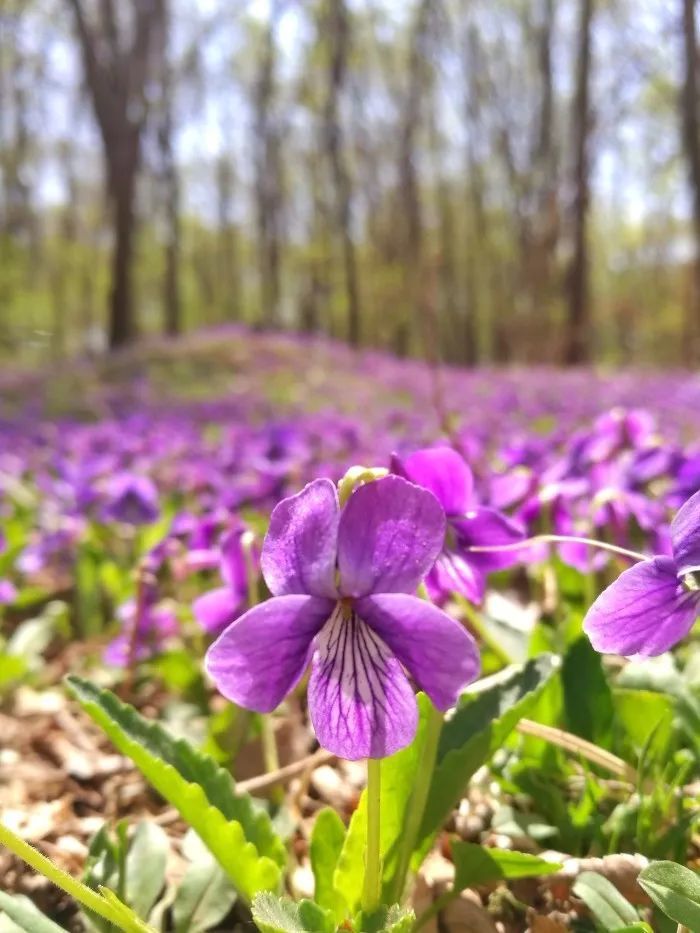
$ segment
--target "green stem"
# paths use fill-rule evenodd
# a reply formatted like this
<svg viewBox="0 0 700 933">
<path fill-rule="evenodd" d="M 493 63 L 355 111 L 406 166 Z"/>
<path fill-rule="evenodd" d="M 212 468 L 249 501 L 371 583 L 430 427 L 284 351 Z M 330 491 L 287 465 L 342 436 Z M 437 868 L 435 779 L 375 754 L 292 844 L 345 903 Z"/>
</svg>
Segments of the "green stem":
<svg viewBox="0 0 700 933">
<path fill-rule="evenodd" d="M 261 739 L 264 765 L 266 773 L 273 773 L 278 771 L 280 767 L 277 743 L 272 718 L 272 714 L 262 714 L 260 719 L 261 725 Z M 281 785 L 276 785 L 270 789 L 270 796 L 273 802 L 280 805 L 284 802 L 284 791 Z"/>
<path fill-rule="evenodd" d="M 425 737 L 408 810 L 398 857 L 398 866 L 392 890 L 391 903 L 400 901 L 403 893 L 412 855 L 416 845 L 428 797 L 437 755 L 438 745 L 443 723 L 443 713 L 430 703 L 425 729 Z"/>
<path fill-rule="evenodd" d="M 99 894 L 56 866 L 36 849 L 10 831 L 7 827 L 0 823 L 0 843 L 38 872 L 85 907 L 114 925 L 126 933 L 153 933 L 153 929 L 135 917 L 117 916 L 117 911 Z M 122 904 L 124 911 L 129 910 Z"/>
<path fill-rule="evenodd" d="M 490 633 L 481 616 L 467 600 L 459 599 L 460 605 L 463 609 L 471 625 L 481 641 L 485 644 L 505 667 L 515 662 L 513 659 L 494 636 Z"/>
<path fill-rule="evenodd" d="M 365 875 L 362 897 L 362 908 L 365 913 L 371 913 L 379 906 L 381 898 L 381 879 L 380 824 L 381 772 L 381 759 L 368 759 L 367 766 L 368 777 L 367 786 L 367 841 Z"/>
</svg>

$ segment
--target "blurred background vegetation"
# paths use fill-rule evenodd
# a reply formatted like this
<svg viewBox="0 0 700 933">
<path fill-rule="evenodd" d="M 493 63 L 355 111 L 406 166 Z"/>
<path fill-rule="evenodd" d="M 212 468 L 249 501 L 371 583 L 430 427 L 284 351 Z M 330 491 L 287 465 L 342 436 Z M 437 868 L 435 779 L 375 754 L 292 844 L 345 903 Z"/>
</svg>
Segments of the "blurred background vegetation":
<svg viewBox="0 0 700 933">
<path fill-rule="evenodd" d="M 690 365 L 700 362 L 700 154 L 698 46 L 695 0 L 0 0 L 0 340 L 2 353 L 36 362 L 119 347 L 151 333 L 174 334 L 234 320 L 258 327 L 322 332 L 353 343 L 462 364 L 524 362 Z"/>
</svg>

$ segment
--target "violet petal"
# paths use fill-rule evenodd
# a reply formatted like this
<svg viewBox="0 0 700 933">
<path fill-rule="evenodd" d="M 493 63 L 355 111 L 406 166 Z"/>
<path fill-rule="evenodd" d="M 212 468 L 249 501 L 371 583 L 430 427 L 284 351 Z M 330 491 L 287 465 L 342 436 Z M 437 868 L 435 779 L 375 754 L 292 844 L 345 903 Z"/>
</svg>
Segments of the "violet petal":
<svg viewBox="0 0 700 933">
<path fill-rule="evenodd" d="M 350 760 L 385 757 L 408 745 L 414 737 L 417 726 L 417 706 L 413 692 L 400 664 L 377 634 L 353 613 L 348 616 L 339 605 L 319 635 L 313 659 L 308 691 L 310 715 L 318 740 L 322 746 L 337 755 Z"/>
<path fill-rule="evenodd" d="M 439 709 L 445 710 L 454 705 L 463 689 L 478 676 L 480 668 L 479 650 L 473 638 L 458 622 L 430 603 L 408 594 L 380 594 L 358 600 L 355 607 L 358 614 L 381 638 L 411 674 L 421 690 L 425 691 Z"/>
<path fill-rule="evenodd" d="M 469 508 L 473 490 L 473 477 L 470 469 L 463 459 L 454 449 L 447 447 L 437 447 L 419 450 L 404 458 L 392 457 L 392 467 L 395 472 L 412 482 L 429 490 L 434 494 L 448 515 L 464 514 Z"/>
<path fill-rule="evenodd" d="M 674 557 L 679 577 L 700 569 L 700 491 L 689 498 L 680 509 L 676 515 L 671 525 L 671 533 Z"/>
<path fill-rule="evenodd" d="M 208 592 L 196 599 L 192 605 L 192 610 L 196 620 L 204 630 L 211 634 L 218 634 L 228 625 L 232 623 L 240 611 L 244 600 L 227 587 L 221 587 Z"/>
<path fill-rule="evenodd" d="M 445 516 L 442 508 L 432 493 L 397 476 L 387 476 L 358 488 L 351 496 L 341 515 L 338 537 L 338 563 L 341 593 L 345 596 L 361 597 L 376 592 L 413 592 L 433 565 L 443 545 L 445 528 Z"/>
<path fill-rule="evenodd" d="M 273 510 L 262 550 L 261 565 L 264 578 L 273 595 L 304 594 L 332 598 L 336 595 L 335 571 L 339 518 L 337 490 L 329 479 L 318 479 L 310 483 L 299 493 L 283 500 Z"/>
<path fill-rule="evenodd" d="M 655 656 L 663 653 L 682 639 L 689 631 L 697 615 L 700 593 L 687 591 L 678 580 L 674 562 L 666 557 L 656 557 L 650 560 L 639 562 L 627 570 L 598 597 L 589 610 L 584 620 L 583 627 L 595 650 L 606 653 L 614 653 L 626 656 Z"/>
<path fill-rule="evenodd" d="M 311 642 L 333 610 L 333 601 L 310 596 L 298 595 L 288 595 L 272 598 L 252 608 L 228 627 L 208 650 L 204 665 L 220 693 L 238 705 L 261 712 L 273 711 L 299 681 L 305 670 Z"/>
</svg>

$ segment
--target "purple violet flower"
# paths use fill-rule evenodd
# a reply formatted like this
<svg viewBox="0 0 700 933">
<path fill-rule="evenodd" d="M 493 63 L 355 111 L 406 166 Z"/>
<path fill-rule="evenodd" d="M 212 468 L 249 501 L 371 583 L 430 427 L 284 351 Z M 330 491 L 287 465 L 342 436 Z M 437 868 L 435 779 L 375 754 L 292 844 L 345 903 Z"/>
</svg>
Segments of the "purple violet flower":
<svg viewBox="0 0 700 933">
<path fill-rule="evenodd" d="M 110 481 L 107 490 L 108 500 L 104 515 L 107 519 L 137 526 L 152 523 L 157 520 L 159 513 L 158 495 L 154 483 L 147 477 L 131 473 L 123 473 L 115 475 Z"/>
<path fill-rule="evenodd" d="M 419 450 L 404 458 L 392 456 L 392 471 L 431 491 L 442 505 L 447 517 L 447 530 L 443 547 L 425 581 L 429 595 L 435 602 L 442 603 L 453 593 L 458 593 L 474 604 L 480 604 L 483 599 L 488 572 L 512 566 L 523 558 L 519 551 L 475 552 L 469 549 L 475 546 L 509 545 L 524 539 L 524 530 L 496 509 L 475 505 L 472 472 L 461 456 L 453 448 L 442 447 Z"/>
<path fill-rule="evenodd" d="M 137 600 L 131 598 L 121 605 L 117 611 L 117 617 L 122 626 L 122 632 L 106 646 L 103 656 L 105 663 L 117 667 L 126 667 L 133 661 L 145 660 L 161 652 L 165 641 L 178 632 L 178 622 L 175 613 L 165 606 L 155 604 L 155 591 L 149 591 L 139 612 Z"/>
<path fill-rule="evenodd" d="M 226 585 L 205 593 L 194 602 L 192 608 L 195 617 L 205 631 L 211 634 L 219 634 L 239 616 L 247 606 L 250 598 L 246 557 L 243 546 L 243 534 L 250 534 L 243 525 L 225 534 L 221 542 L 219 565 L 221 576 Z M 256 565 L 260 562 L 257 549 L 253 547 L 249 558 Z"/>
<path fill-rule="evenodd" d="M 479 674 L 479 655 L 475 642 L 460 624 L 433 605 L 413 595 L 442 548 L 445 525 L 444 511 L 431 493 L 397 476 L 388 476 L 358 487 L 342 510 L 332 481 L 320 478 L 274 508 L 262 551 L 262 573 L 273 597 L 249 610 L 223 632 L 207 653 L 206 668 L 221 693 L 239 705 L 262 712 L 273 711 L 299 681 L 310 662 L 311 670 L 308 692 L 310 716 L 320 744 L 342 758 L 387 757 L 412 741 L 417 725 L 417 706 L 404 667 L 440 710 L 454 705 L 462 689 Z"/>
<path fill-rule="evenodd" d="M 697 577 L 700 566 L 700 491 L 681 507 L 671 524 L 672 557 L 658 556 L 641 561 L 623 572 L 595 601 L 585 617 L 583 627 L 595 650 L 627 656 L 656 656 L 668 650 L 687 635 L 700 611 L 700 588 Z"/>
</svg>

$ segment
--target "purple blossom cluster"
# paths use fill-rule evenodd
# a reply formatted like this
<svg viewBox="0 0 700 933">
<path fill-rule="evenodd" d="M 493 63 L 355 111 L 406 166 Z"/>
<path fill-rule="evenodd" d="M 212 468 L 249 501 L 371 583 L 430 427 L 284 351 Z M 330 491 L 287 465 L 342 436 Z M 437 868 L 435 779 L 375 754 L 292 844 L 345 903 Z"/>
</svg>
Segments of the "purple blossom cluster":
<svg viewBox="0 0 700 933">
<path fill-rule="evenodd" d="M 9 605 L 25 585 L 60 591 L 69 586 L 86 548 L 122 563 L 148 584 L 147 598 L 137 599 L 136 587 L 113 611 L 123 630 L 106 655 L 115 664 L 144 658 L 175 633 L 180 610 L 191 611 L 207 634 L 218 635 L 257 601 L 250 588 L 259 568 L 262 533 L 273 507 L 315 481 L 330 528 L 325 559 L 345 553 L 348 504 L 341 514 L 329 491 L 353 463 L 386 466 L 409 485 L 427 488 L 440 506 L 446 528 L 432 539 L 411 585 L 424 577 L 427 593 L 439 608 L 456 592 L 474 604 L 483 600 L 490 574 L 520 562 L 537 563 L 556 549 L 561 560 L 585 573 L 617 575 L 609 555 L 576 541 L 513 547 L 536 534 L 594 537 L 656 557 L 654 573 L 676 566 L 679 541 L 672 514 L 700 487 L 700 446 L 693 428 L 700 403 L 700 379 L 690 375 L 628 374 L 612 377 L 581 371 L 510 370 L 505 372 L 445 370 L 438 376 L 425 364 L 351 350 L 319 339 L 257 335 L 231 328 L 174 346 L 159 346 L 107 373 L 90 363 L 51 380 L 5 373 L 1 385 L 0 511 L 7 533 L 0 556 L 0 600 Z M 389 575 L 360 588 L 349 585 L 350 562 L 333 585 L 315 579 L 289 589 L 262 550 L 263 574 L 274 600 L 321 600 L 305 648 L 322 632 L 328 648 L 334 634 L 323 627 L 339 615 L 351 619 L 359 659 L 366 644 L 371 600 L 375 633 L 381 626 L 376 602 L 413 599 L 412 588 Z M 420 684 L 420 673 L 397 649 L 394 654 Z M 320 659 L 312 674 L 312 699 L 324 669 Z M 285 687 L 298 675 L 300 654 L 288 671 Z"/>
</svg>

